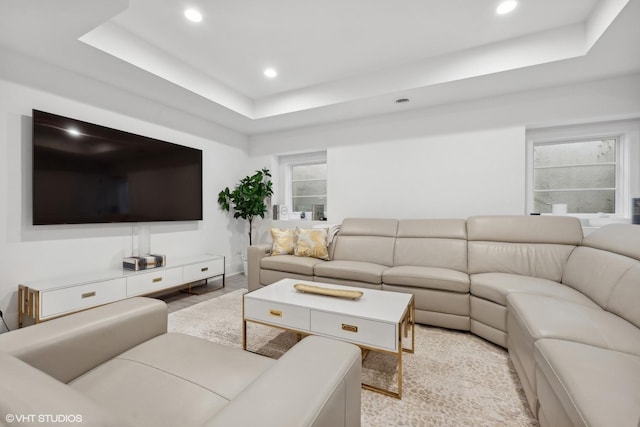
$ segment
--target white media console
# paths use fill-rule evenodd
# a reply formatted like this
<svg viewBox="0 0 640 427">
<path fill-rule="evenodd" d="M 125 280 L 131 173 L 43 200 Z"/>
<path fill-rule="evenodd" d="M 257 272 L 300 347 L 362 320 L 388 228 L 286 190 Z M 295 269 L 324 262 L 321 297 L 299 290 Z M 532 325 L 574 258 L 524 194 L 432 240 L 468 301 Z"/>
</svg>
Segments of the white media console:
<svg viewBox="0 0 640 427">
<path fill-rule="evenodd" d="M 25 319 L 32 319 L 36 323 L 93 307 L 136 296 L 148 295 L 173 288 L 188 286 L 196 282 L 222 276 L 224 286 L 225 262 L 224 256 L 212 255 L 202 255 L 173 261 L 169 259 L 166 266 L 146 270 L 132 271 L 121 269 L 108 270 L 85 275 L 37 282 L 20 284 L 18 293 L 19 313 L 18 323 L 21 328 Z"/>
</svg>

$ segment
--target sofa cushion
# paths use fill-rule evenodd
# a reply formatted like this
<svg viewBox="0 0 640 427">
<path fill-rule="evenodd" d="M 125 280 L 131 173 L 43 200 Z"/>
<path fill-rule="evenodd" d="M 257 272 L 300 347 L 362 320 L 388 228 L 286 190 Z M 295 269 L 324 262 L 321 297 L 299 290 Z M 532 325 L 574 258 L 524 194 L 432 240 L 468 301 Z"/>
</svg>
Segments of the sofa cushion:
<svg viewBox="0 0 640 427">
<path fill-rule="evenodd" d="M 495 215 L 497 216 L 476 216 L 467 218 L 467 233 L 469 241 L 486 241 L 520 243 L 550 243 L 574 246 L 580 244 L 583 236 L 581 224 L 578 218 L 567 216 L 525 216 L 521 215 L 505 216 Z"/>
<path fill-rule="evenodd" d="M 70 385 L 106 408 L 129 419 L 133 424 L 155 426 L 179 426 L 200 425 L 210 418 L 235 397 L 268 368 L 274 364 L 275 360 L 182 334 L 166 334 L 145 342 L 113 359 L 73 381 Z"/>
<path fill-rule="evenodd" d="M 570 256 L 567 263 L 562 281 L 564 285 L 574 288 L 594 301 L 601 307 L 606 309 L 609 300 L 617 284 L 627 271 L 637 264 L 637 260 L 618 254 L 588 247 L 577 247 Z"/>
<path fill-rule="evenodd" d="M 537 340 L 545 338 L 562 339 L 640 355 L 640 329 L 625 320 L 598 307 L 589 307 L 553 297 L 521 293 L 511 293 L 507 299 L 507 317 L 508 349 L 515 368 L 520 378 L 531 407 L 535 407 L 537 386 L 535 376 L 534 345 Z"/>
<path fill-rule="evenodd" d="M 562 282 L 588 295 L 605 309 L 622 317 L 640 328 L 640 312 L 637 308 L 640 300 L 640 244 L 640 226 L 631 224 L 611 224 L 597 230 L 586 236 L 583 242 L 583 246 L 576 249 L 569 259 Z"/>
<path fill-rule="evenodd" d="M 559 283 L 545 279 L 513 274 L 501 273 L 484 273 L 470 275 L 470 290 L 472 295 L 506 306 L 508 295 L 515 292 L 523 292 L 541 295 L 551 296 L 591 307 L 597 308 L 598 306 L 587 297 L 575 290 Z"/>
<path fill-rule="evenodd" d="M 281 256 L 265 257 L 260 260 L 260 266 L 262 269 L 286 272 L 310 276 L 313 276 L 314 272 L 314 266 L 325 261 L 316 258 L 308 257 L 300 257 L 292 255 L 279 255 Z"/>
<path fill-rule="evenodd" d="M 469 276 L 465 273 L 454 270 L 442 268 L 414 266 L 401 266 L 390 268 L 384 271 L 382 277 L 383 284 L 399 285 L 422 288 L 442 290 L 464 293 L 469 293 Z"/>
<path fill-rule="evenodd" d="M 429 219 L 409 219 L 399 220 L 397 230 L 397 237 L 402 238 L 439 238 L 467 240 L 466 219 L 431 218 Z"/>
<path fill-rule="evenodd" d="M 583 240 L 582 245 L 615 253 L 639 260 L 640 260 L 640 245 L 637 244 L 640 239 L 640 226 L 633 224 L 609 224 L 587 235 Z"/>
<path fill-rule="evenodd" d="M 640 262 L 626 272 L 618 282 L 611 295 L 607 304 L 607 310 L 620 316 L 633 323 L 636 327 L 640 328 L 640 311 L 638 308 L 638 303 L 640 300 Z"/>
<path fill-rule="evenodd" d="M 398 221 L 394 219 L 365 219 L 351 218 L 346 219 L 342 222 L 340 231 L 334 240 L 333 260 L 353 261 L 369 263 L 389 266 L 393 265 L 393 255 Z"/>
<path fill-rule="evenodd" d="M 563 268 L 572 250 L 582 241 L 582 230 L 580 221 L 574 217 L 530 216 L 488 216 L 484 217 L 472 217 L 467 220 L 468 248 L 468 270 L 469 274 L 496 272 L 508 273 L 534 277 L 560 282 L 562 278 Z"/>
<path fill-rule="evenodd" d="M 364 262 L 333 260 L 317 264 L 314 268 L 315 276 L 322 278 L 335 278 L 362 282 L 374 284 L 382 284 L 382 273 L 389 267 L 382 265 Z"/>
<path fill-rule="evenodd" d="M 399 220 L 394 256 L 394 266 L 419 266 L 444 268 L 466 273 L 467 269 L 467 255 L 466 224 L 464 219 L 418 219 L 414 220 Z"/>
<path fill-rule="evenodd" d="M 110 426 L 115 427 L 132 425 L 123 419 L 72 388 L 22 361 L 4 352 L 0 352 L 0 396 L 0 413 L 2 417 L 0 425 L 9 420 L 7 414 L 18 415 L 33 415 L 37 416 L 30 422 L 18 422 L 14 425 L 29 426 L 62 424 L 70 425 Z M 77 416 L 81 418 L 69 418 L 68 424 L 62 421 L 40 420 L 38 416 L 55 416 L 60 415 Z M 13 425 L 10 421 L 7 425 Z"/>
<path fill-rule="evenodd" d="M 469 317 L 469 294 L 465 292 L 454 292 L 410 286 L 392 285 L 382 283 L 382 290 L 395 292 L 413 293 L 415 305 L 415 317 L 416 323 L 420 323 L 432 326 L 437 326 L 447 328 L 464 330 L 468 331 L 470 326 Z"/>
<path fill-rule="evenodd" d="M 398 225 L 398 219 L 376 218 L 345 218 L 341 224 L 339 235 L 360 236 L 396 237 Z"/>
<path fill-rule="evenodd" d="M 521 333 L 526 333 L 530 342 L 543 338 L 551 338 L 568 340 L 632 354 L 640 356 L 640 330 L 631 323 L 616 315 L 599 308 L 589 307 L 553 297 L 520 293 L 513 293 L 508 296 L 508 333 L 511 334 L 512 326 L 520 325 L 518 329 Z"/>
<path fill-rule="evenodd" d="M 468 272 L 472 274 L 494 272 L 507 273 L 540 278 L 560 282 L 562 278 L 563 269 L 569 257 L 575 246 L 548 244 L 539 244 L 496 242 L 486 242 L 468 241 Z"/>
<path fill-rule="evenodd" d="M 636 426 L 640 415 L 640 357 L 569 341 L 546 339 L 536 341 L 535 350 L 536 374 L 540 395 L 541 411 L 552 414 L 559 411 L 550 410 L 545 407 L 557 405 L 574 426 L 608 427 L 613 426 Z M 553 425 L 555 420 L 546 420 Z"/>
</svg>

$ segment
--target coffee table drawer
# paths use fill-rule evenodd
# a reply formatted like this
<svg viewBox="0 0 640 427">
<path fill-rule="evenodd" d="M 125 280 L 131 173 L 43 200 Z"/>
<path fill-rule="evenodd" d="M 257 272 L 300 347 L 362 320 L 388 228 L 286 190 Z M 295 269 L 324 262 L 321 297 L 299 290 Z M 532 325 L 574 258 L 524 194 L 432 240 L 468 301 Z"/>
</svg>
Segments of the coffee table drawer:
<svg viewBox="0 0 640 427">
<path fill-rule="evenodd" d="M 310 319 L 308 308 L 257 300 L 245 297 L 244 306 L 244 315 L 246 319 L 258 321 L 304 331 L 309 331 Z"/>
<path fill-rule="evenodd" d="M 345 340 L 354 343 L 381 349 L 392 351 L 398 351 L 397 325 L 333 313 L 329 313 L 315 310 L 311 312 L 311 332 L 325 335 Z"/>
</svg>

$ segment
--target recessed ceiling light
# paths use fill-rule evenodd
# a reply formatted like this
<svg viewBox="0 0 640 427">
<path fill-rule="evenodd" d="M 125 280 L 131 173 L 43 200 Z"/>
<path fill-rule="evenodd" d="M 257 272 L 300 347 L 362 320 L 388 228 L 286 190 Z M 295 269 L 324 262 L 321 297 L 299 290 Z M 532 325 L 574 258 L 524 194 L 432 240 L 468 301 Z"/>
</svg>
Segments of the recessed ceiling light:
<svg viewBox="0 0 640 427">
<path fill-rule="evenodd" d="M 75 137 L 80 136 L 80 131 L 75 128 L 68 128 L 67 131 L 70 135 L 75 136 Z"/>
<path fill-rule="evenodd" d="M 277 72 L 275 69 L 271 68 L 268 68 L 264 70 L 264 75 L 269 78 L 274 78 L 277 76 Z"/>
<path fill-rule="evenodd" d="M 517 1 L 513 0 L 508 0 L 501 3 L 500 3 L 496 9 L 496 13 L 500 15 L 503 15 L 508 13 L 512 11 L 516 8 L 517 4 Z"/>
<path fill-rule="evenodd" d="M 198 10 L 191 8 L 184 10 L 184 14 L 187 19 L 193 22 L 201 22 L 203 18 L 201 13 Z"/>
</svg>

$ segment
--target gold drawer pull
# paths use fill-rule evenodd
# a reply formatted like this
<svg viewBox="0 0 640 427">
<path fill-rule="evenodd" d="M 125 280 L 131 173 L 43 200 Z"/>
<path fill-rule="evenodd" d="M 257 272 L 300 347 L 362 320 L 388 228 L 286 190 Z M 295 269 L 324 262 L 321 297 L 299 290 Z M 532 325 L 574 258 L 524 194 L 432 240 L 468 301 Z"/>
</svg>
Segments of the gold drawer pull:
<svg viewBox="0 0 640 427">
<path fill-rule="evenodd" d="M 154 278 L 153 277 L 152 282 L 155 283 L 162 281 L 162 277 L 156 277 L 158 278 Z"/>
<path fill-rule="evenodd" d="M 92 292 L 83 293 L 81 296 L 83 299 L 93 297 L 97 294 L 96 293 L 95 291 L 90 291 Z"/>
<path fill-rule="evenodd" d="M 282 311 L 278 310 L 270 309 L 269 312 L 270 315 L 278 317 L 282 317 Z"/>
<path fill-rule="evenodd" d="M 358 331 L 358 327 L 353 325 L 345 324 L 343 322 L 342 327 L 342 329 L 346 331 L 357 333 Z"/>
<path fill-rule="evenodd" d="M 207 267 L 203 267 L 202 269 L 201 267 L 201 272 L 205 272 L 208 271 L 209 268 Z"/>
</svg>

